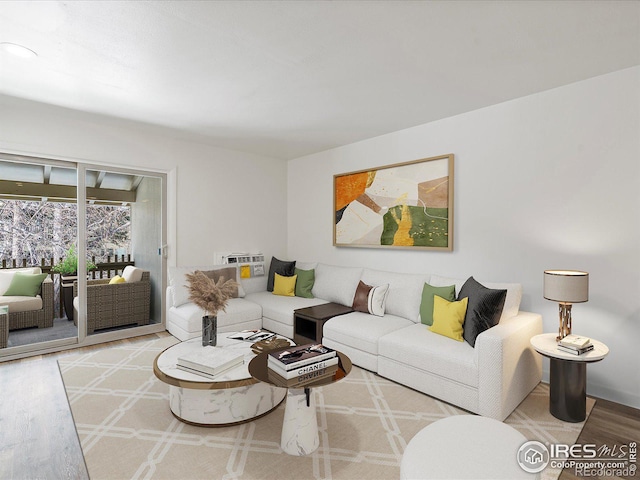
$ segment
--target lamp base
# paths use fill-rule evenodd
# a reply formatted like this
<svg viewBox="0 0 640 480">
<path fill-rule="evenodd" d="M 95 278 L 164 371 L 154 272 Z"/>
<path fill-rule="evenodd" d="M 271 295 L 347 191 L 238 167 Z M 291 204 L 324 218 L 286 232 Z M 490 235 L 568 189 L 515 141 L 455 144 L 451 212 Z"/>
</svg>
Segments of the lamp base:
<svg viewBox="0 0 640 480">
<path fill-rule="evenodd" d="M 571 313 L 572 304 L 568 303 L 559 303 L 559 332 L 556 340 L 559 341 L 571 333 L 572 322 Z"/>
</svg>

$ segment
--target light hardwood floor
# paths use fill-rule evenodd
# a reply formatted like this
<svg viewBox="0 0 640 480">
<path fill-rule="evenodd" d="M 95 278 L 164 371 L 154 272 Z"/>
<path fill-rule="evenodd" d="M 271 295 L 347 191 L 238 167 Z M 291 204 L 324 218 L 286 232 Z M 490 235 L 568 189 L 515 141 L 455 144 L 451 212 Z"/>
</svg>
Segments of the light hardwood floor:
<svg viewBox="0 0 640 480">
<path fill-rule="evenodd" d="M 99 345 L 0 364 L 0 479 L 89 479 L 87 471 L 57 363 L 57 358 L 85 351 L 106 348 L 119 344 L 137 342 L 170 335 L 166 332 Z M 627 444 L 632 441 L 640 443 L 640 410 L 597 398 L 596 404 L 576 443 L 592 443 L 599 446 L 604 445 Z M 581 479 L 565 468 L 560 477 L 561 480 Z"/>
</svg>

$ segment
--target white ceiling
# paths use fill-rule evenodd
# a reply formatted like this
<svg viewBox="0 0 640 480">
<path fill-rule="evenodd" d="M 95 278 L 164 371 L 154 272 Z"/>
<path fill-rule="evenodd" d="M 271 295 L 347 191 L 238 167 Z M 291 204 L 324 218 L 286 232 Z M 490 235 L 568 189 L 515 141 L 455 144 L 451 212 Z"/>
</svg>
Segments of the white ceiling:
<svg viewBox="0 0 640 480">
<path fill-rule="evenodd" d="M 640 64 L 640 1 L 482 1 L 0 1 L 0 42 L 21 43 L 39 54 L 27 61 L 0 51 L 0 94 L 8 95 L 175 129 L 178 137 L 195 138 L 217 146 L 288 159 L 406 128 Z"/>
</svg>

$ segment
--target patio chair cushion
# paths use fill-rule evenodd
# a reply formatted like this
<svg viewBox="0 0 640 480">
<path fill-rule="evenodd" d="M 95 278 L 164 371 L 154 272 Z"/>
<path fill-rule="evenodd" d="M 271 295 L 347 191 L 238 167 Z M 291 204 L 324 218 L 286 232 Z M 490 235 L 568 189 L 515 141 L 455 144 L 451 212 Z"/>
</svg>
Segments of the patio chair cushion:
<svg viewBox="0 0 640 480">
<path fill-rule="evenodd" d="M 4 269 L 0 270 L 0 295 L 4 295 L 7 290 L 11 284 L 14 276 L 18 272 L 22 273 L 37 274 L 42 274 L 40 267 L 32 267 L 30 268 L 24 268 Z"/>
<path fill-rule="evenodd" d="M 43 308 L 43 299 L 39 296 L 0 296 L 0 304 L 8 306 L 10 314 L 21 312 L 28 312 L 40 310 Z"/>
<path fill-rule="evenodd" d="M 46 274 L 36 274 L 16 272 L 8 289 L 3 294 L 7 296 L 22 296 L 35 297 L 41 289 L 41 285 L 42 283 L 48 275 Z"/>
<path fill-rule="evenodd" d="M 122 277 L 127 283 L 138 282 L 142 279 L 143 270 L 130 265 L 123 270 Z"/>
</svg>

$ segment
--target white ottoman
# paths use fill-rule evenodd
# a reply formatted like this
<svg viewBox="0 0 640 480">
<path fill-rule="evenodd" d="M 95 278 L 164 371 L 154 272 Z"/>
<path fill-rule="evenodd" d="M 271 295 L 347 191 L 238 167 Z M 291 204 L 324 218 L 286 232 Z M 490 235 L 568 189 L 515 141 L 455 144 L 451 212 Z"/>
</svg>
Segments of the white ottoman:
<svg viewBox="0 0 640 480">
<path fill-rule="evenodd" d="M 439 420 L 424 428 L 413 437 L 405 449 L 401 464 L 400 478 L 404 480 L 429 479 L 504 479 L 514 480 L 522 478 L 531 479 L 538 477 L 524 471 L 517 462 L 518 449 L 528 440 L 520 432 L 505 424 L 493 419 L 472 415 L 458 415 Z"/>
</svg>

